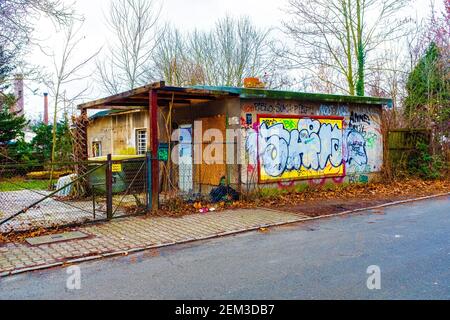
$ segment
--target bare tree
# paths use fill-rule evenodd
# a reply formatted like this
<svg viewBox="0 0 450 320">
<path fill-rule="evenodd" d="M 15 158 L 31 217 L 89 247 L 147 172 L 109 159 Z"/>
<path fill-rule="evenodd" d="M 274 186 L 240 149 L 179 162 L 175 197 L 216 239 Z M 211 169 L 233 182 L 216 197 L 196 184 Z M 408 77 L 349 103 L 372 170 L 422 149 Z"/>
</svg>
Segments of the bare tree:
<svg viewBox="0 0 450 320">
<path fill-rule="evenodd" d="M 63 1 L 59 0 L 0 0 L 0 68 L 8 68 L 11 72 L 21 62 L 21 58 L 27 49 L 33 44 L 37 44 L 37 40 L 33 38 L 34 25 L 38 18 L 45 16 L 49 18 L 58 25 L 67 25 L 76 16 L 70 6 L 66 6 Z M 4 79 L 0 79 L 0 84 L 11 79 L 8 78 Z"/>
<path fill-rule="evenodd" d="M 218 84 L 229 86 L 242 86 L 244 77 L 262 76 L 267 72 L 271 71 L 271 67 L 277 56 L 272 55 L 270 34 L 270 30 L 264 30 L 256 28 L 247 16 L 235 19 L 227 16 L 219 20 L 209 36 L 211 38 L 213 54 L 208 60 L 212 63 L 211 68 L 217 74 L 213 77 L 222 83 Z"/>
<path fill-rule="evenodd" d="M 201 84 L 205 83 L 205 77 L 202 66 L 196 64 L 190 55 L 190 50 L 188 41 L 186 36 L 177 29 L 168 25 L 165 29 L 164 35 L 160 39 L 157 45 L 153 56 L 154 72 L 159 79 L 164 79 L 169 84 L 178 86 L 193 85 Z"/>
<path fill-rule="evenodd" d="M 285 32 L 295 41 L 295 48 L 289 52 L 289 57 L 294 67 L 303 69 L 315 74 L 320 70 L 327 68 L 335 72 L 341 80 L 333 84 L 337 90 L 352 94 L 364 95 L 366 71 L 371 62 L 370 53 L 378 48 L 384 43 L 398 39 L 404 35 L 405 27 L 408 22 L 406 19 L 400 20 L 395 16 L 408 4 L 409 0 L 289 0 L 289 6 L 286 11 L 293 19 L 283 22 Z M 347 83 L 344 88 L 338 84 Z"/>
<path fill-rule="evenodd" d="M 168 83 L 176 85 L 186 85 L 203 84 L 227 86 L 242 86 L 244 78 L 257 76 L 263 78 L 271 86 L 285 84 L 284 79 L 278 72 L 277 60 L 279 56 L 272 51 L 274 42 L 271 38 L 271 30 L 257 29 L 248 17 L 234 18 L 228 17 L 218 20 L 213 29 L 203 32 L 195 31 L 188 34 L 184 34 L 173 28 L 167 28 L 158 44 L 154 57 L 154 66 L 158 76 L 162 76 Z"/>
<path fill-rule="evenodd" d="M 64 31 L 64 40 L 61 54 L 55 53 L 52 54 L 54 68 L 53 75 L 49 80 L 45 82 L 51 91 L 54 101 L 54 108 L 53 121 L 51 162 L 55 162 L 56 138 L 56 134 L 58 118 L 58 114 L 61 109 L 61 103 L 66 111 L 67 103 L 72 104 L 83 97 L 89 89 L 89 85 L 79 91 L 71 96 L 67 96 L 66 86 L 71 85 L 75 82 L 86 79 L 91 74 L 85 74 L 83 71 L 88 64 L 93 61 L 100 51 L 100 49 L 90 55 L 80 58 L 77 50 L 80 44 L 85 37 L 80 34 L 82 24 L 78 26 L 72 24 Z M 52 165 L 50 177 L 50 184 L 53 177 L 53 165 Z"/>
<path fill-rule="evenodd" d="M 110 94 L 114 94 L 147 83 L 152 77 L 150 68 L 152 55 L 161 33 L 158 29 L 157 26 L 162 6 L 155 0 L 116 0 L 111 2 L 109 13 L 107 20 L 109 26 L 115 37 L 114 41 L 110 44 L 108 56 L 103 58 L 97 62 L 98 75 L 100 82 L 103 86 L 105 91 Z"/>
</svg>

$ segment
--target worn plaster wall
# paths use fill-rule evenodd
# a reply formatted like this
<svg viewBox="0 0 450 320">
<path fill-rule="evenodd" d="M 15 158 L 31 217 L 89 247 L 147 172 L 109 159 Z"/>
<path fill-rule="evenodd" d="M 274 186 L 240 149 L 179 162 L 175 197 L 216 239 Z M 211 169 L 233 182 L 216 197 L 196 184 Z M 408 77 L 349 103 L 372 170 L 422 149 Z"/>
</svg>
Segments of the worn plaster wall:
<svg viewBox="0 0 450 320">
<path fill-rule="evenodd" d="M 136 129 L 148 129 L 148 112 L 140 111 L 131 112 L 103 117 L 95 119 L 91 122 L 88 128 L 89 158 L 93 156 L 92 149 L 93 142 L 101 142 L 102 148 L 102 155 L 104 156 L 110 153 L 114 155 L 136 154 Z"/>
<path fill-rule="evenodd" d="M 345 105 L 312 103 L 297 101 L 241 100 L 241 125 L 245 134 L 241 144 L 241 179 L 246 186 L 290 187 L 303 183 L 315 184 L 367 182 L 383 169 L 383 141 L 381 127 L 381 106 L 371 105 Z"/>
</svg>

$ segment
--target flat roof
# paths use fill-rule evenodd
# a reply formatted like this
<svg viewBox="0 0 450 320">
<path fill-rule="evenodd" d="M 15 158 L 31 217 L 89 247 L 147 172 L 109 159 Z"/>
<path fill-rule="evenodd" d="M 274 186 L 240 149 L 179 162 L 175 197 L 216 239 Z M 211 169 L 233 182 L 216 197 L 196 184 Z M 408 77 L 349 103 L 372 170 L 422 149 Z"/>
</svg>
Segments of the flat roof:
<svg viewBox="0 0 450 320">
<path fill-rule="evenodd" d="M 232 93 L 238 95 L 242 99 L 267 99 L 290 100 L 298 100 L 343 103 L 369 104 L 384 105 L 392 106 L 392 99 L 366 96 L 355 96 L 332 94 L 310 93 L 305 92 L 289 91 L 265 89 L 242 88 L 236 87 L 197 86 L 196 86 L 194 88 L 209 90 L 215 90 Z"/>
<path fill-rule="evenodd" d="M 182 87 L 166 86 L 165 82 L 161 81 L 108 97 L 78 105 L 78 109 L 104 109 L 127 110 L 133 107 L 149 107 L 149 94 L 152 89 L 157 91 L 158 106 L 168 105 L 172 102 L 178 105 L 187 105 L 234 97 L 238 97 L 242 99 L 263 99 L 286 100 L 297 100 L 317 102 L 340 103 L 348 103 L 392 106 L 392 99 L 375 97 L 362 96 L 354 96 L 330 94 L 311 93 L 291 91 L 243 88 L 220 86 L 202 86 Z"/>
<path fill-rule="evenodd" d="M 157 91 L 158 106 L 168 105 L 172 102 L 177 105 L 185 105 L 187 106 L 193 103 L 199 103 L 212 101 L 238 95 L 225 91 L 204 89 L 191 87 L 180 87 L 166 86 L 164 82 L 161 81 L 118 94 L 78 105 L 78 109 L 105 109 L 128 110 L 134 107 L 149 107 L 149 94 L 152 89 Z"/>
</svg>

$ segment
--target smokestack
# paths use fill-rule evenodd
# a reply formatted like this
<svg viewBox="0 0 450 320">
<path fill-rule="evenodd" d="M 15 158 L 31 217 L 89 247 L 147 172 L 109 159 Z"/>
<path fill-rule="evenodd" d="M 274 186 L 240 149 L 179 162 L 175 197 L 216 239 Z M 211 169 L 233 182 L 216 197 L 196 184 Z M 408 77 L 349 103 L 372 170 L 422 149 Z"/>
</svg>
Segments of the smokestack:
<svg viewBox="0 0 450 320">
<path fill-rule="evenodd" d="M 44 93 L 44 117 L 43 121 L 45 125 L 48 125 L 48 93 Z"/>
<path fill-rule="evenodd" d="M 24 87 L 23 77 L 20 73 L 15 76 L 14 83 L 14 92 L 16 100 L 16 102 L 11 111 L 18 116 L 20 116 L 24 115 L 24 91 L 23 93 Z"/>
</svg>

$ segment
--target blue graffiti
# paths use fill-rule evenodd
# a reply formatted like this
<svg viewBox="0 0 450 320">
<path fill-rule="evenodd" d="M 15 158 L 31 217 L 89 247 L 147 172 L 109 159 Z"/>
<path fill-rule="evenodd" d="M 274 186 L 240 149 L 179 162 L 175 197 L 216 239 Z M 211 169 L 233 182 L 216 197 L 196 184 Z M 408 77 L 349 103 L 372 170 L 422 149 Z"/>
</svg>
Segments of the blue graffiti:
<svg viewBox="0 0 450 320">
<path fill-rule="evenodd" d="M 323 170 L 329 165 L 336 168 L 345 163 L 361 165 L 365 165 L 368 161 L 364 137 L 358 132 L 351 130 L 347 132 L 336 125 L 321 122 L 314 119 L 300 119 L 296 129 L 288 131 L 281 122 L 270 126 L 266 123 L 262 123 L 257 134 L 253 129 L 248 134 L 246 142 L 246 148 L 250 164 L 256 164 L 258 155 L 262 167 L 269 176 L 280 177 L 286 172 L 303 169 L 318 171 Z"/>
</svg>

